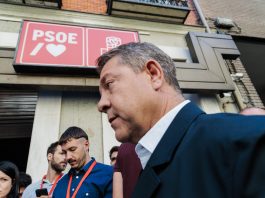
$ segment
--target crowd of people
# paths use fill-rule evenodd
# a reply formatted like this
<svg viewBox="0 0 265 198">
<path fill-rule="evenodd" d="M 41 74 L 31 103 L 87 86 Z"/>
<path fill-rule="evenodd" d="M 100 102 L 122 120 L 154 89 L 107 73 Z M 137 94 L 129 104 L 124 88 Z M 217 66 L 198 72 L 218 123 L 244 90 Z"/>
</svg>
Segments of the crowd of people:
<svg viewBox="0 0 265 198">
<path fill-rule="evenodd" d="M 115 132 L 116 139 L 123 143 L 119 146 L 115 146 L 109 151 L 110 165 L 102 164 L 90 155 L 89 149 L 90 143 L 86 132 L 80 128 L 75 126 L 69 127 L 61 136 L 58 141 L 51 144 L 47 150 L 48 169 L 46 173 L 39 181 L 32 183 L 29 175 L 18 171 L 16 165 L 8 161 L 0 161 L 0 198 L 16 198 L 22 195 L 22 198 L 82 198 L 86 197 L 101 198 L 122 198 L 175 197 L 182 198 L 193 197 L 200 198 L 211 197 L 222 198 L 231 197 L 235 198 L 248 197 L 258 198 L 265 196 L 265 110 L 254 108 L 243 109 L 239 114 L 222 113 L 214 114 L 207 114 L 183 97 L 176 78 L 175 67 L 170 57 L 158 48 L 150 43 L 129 43 L 118 47 L 104 54 L 98 58 L 98 69 L 100 77 L 100 92 L 101 96 L 98 105 L 99 111 L 107 114 L 110 123 Z M 71 165 L 70 170 L 64 173 L 67 164 Z"/>
<path fill-rule="evenodd" d="M 112 197 L 112 186 L 113 168 L 112 166 L 103 164 L 98 162 L 92 157 L 90 157 L 89 150 L 89 142 L 87 134 L 80 127 L 69 127 L 62 135 L 59 140 L 50 145 L 47 150 L 47 156 L 48 166 L 46 174 L 37 182 L 31 183 L 31 179 L 29 175 L 24 173 L 19 174 L 18 168 L 12 162 L 6 161 L 2 161 L 0 164 L 0 198 L 18 198 L 21 194 L 23 198 L 34 198 L 39 197 L 43 198 L 82 197 Z M 71 168 L 67 173 L 63 174 L 68 162 Z"/>
</svg>

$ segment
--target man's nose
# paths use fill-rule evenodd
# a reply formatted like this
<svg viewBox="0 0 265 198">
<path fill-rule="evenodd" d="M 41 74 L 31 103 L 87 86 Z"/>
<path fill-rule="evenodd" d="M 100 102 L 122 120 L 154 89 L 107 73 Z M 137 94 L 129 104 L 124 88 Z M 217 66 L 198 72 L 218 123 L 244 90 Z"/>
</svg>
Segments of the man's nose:
<svg viewBox="0 0 265 198">
<path fill-rule="evenodd" d="M 63 159 L 63 161 L 67 162 L 67 158 L 66 154 L 64 154 Z"/>
<path fill-rule="evenodd" d="M 67 162 L 72 159 L 72 157 L 71 153 L 66 153 L 65 158 L 65 159 Z"/>
<path fill-rule="evenodd" d="M 110 102 L 108 98 L 108 97 L 102 95 L 100 98 L 100 99 L 97 105 L 99 111 L 102 112 L 106 113 L 108 108 L 110 107 Z"/>
</svg>

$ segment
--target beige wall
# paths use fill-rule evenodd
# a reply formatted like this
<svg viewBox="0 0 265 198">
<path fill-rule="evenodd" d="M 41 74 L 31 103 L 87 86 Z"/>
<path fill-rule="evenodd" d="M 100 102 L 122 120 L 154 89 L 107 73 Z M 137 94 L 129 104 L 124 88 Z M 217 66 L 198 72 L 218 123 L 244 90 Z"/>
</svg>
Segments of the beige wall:
<svg viewBox="0 0 265 198">
<path fill-rule="evenodd" d="M 101 117 L 101 113 L 97 109 L 98 94 L 87 91 L 85 92 L 63 92 L 62 97 L 61 111 L 60 118 L 60 135 L 69 127 L 73 126 L 77 126 L 81 128 L 88 134 L 90 145 L 90 155 L 98 160 L 96 161 L 103 162 L 103 147 L 102 132 Z"/>
</svg>

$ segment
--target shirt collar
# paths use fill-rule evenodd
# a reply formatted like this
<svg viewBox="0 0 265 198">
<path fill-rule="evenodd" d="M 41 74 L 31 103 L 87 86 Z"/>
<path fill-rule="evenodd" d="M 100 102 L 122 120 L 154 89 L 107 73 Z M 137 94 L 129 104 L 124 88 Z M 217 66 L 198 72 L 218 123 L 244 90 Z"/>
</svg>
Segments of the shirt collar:
<svg viewBox="0 0 265 198">
<path fill-rule="evenodd" d="M 181 103 L 175 107 L 162 117 L 145 135 L 141 138 L 136 146 L 135 150 L 142 164 L 143 169 L 151 156 L 155 149 L 161 139 L 174 118 L 178 113 L 186 104 L 190 102 L 189 100 L 186 100 Z"/>
<path fill-rule="evenodd" d="M 72 175 L 82 174 L 80 173 L 85 173 L 93 162 L 94 161 L 96 160 L 92 157 L 91 160 L 78 171 L 77 171 L 73 168 L 70 169 L 68 173 L 69 175 L 73 174 Z"/>
<path fill-rule="evenodd" d="M 43 183 L 52 184 L 54 183 L 52 183 L 47 179 L 43 179 L 43 181 L 42 179 Z"/>
</svg>

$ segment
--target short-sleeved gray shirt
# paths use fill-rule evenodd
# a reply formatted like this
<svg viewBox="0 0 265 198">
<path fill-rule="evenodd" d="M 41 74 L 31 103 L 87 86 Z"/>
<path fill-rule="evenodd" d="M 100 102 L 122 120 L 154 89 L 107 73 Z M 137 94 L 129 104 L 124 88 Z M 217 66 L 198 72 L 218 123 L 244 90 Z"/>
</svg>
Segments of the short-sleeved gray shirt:
<svg viewBox="0 0 265 198">
<path fill-rule="evenodd" d="M 36 194 L 35 191 L 36 189 L 40 189 L 41 184 L 42 180 L 40 180 L 36 182 L 29 185 L 24 191 L 22 195 L 22 198 L 36 198 Z M 53 183 L 51 183 L 46 179 L 44 179 L 43 187 L 41 188 L 47 188 L 48 192 L 49 192 L 52 187 Z"/>
</svg>

